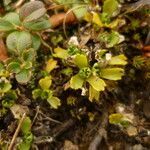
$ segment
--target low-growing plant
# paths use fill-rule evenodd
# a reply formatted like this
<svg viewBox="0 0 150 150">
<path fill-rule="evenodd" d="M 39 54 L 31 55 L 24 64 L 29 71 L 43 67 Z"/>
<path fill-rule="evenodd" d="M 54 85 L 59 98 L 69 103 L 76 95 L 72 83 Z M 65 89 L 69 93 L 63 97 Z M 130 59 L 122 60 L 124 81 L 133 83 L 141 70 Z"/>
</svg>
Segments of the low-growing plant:
<svg viewBox="0 0 150 150">
<path fill-rule="evenodd" d="M 60 48 L 56 48 L 54 51 L 54 57 L 56 57 L 69 62 L 67 63 L 69 67 L 79 68 L 75 72 L 78 72 L 72 76 L 69 82 L 70 88 L 77 90 L 79 89 L 83 90 L 88 88 L 89 90 L 89 94 L 86 93 L 85 95 L 89 95 L 89 100 L 93 102 L 94 99 L 99 100 L 99 95 L 100 91 L 104 91 L 106 84 L 105 80 L 110 80 L 114 81 L 122 79 L 121 78 L 124 74 L 124 69 L 120 67 L 125 65 L 127 64 L 126 57 L 123 55 L 113 56 L 106 50 L 100 50 L 95 53 L 95 57 L 97 57 L 97 62 L 95 62 L 92 66 L 90 60 L 87 55 L 87 54 L 82 51 L 82 49 L 80 49 L 75 46 L 70 45 L 72 46 L 67 49 L 67 50 Z M 72 69 L 75 70 L 76 70 L 76 69 Z M 88 83 L 89 85 L 86 84 Z"/>
<path fill-rule="evenodd" d="M 6 43 L 9 53 L 11 57 L 12 58 L 7 61 L 7 68 L 11 73 L 15 74 L 15 76 L 16 80 L 20 83 L 27 83 L 30 79 L 32 72 L 32 68 L 35 60 L 36 54 L 36 52 L 39 48 L 41 44 L 41 39 L 40 34 L 37 33 L 41 31 L 42 30 L 44 30 L 50 27 L 50 23 L 46 15 L 46 10 L 43 3 L 40 1 L 33 1 L 35 2 L 30 2 L 25 4 L 20 8 L 19 13 L 13 12 L 7 13 L 4 17 L 0 18 L 0 31 L 5 33 L 6 39 Z"/>
<path fill-rule="evenodd" d="M 34 90 L 33 90 L 32 94 L 34 99 L 38 99 L 39 98 L 43 100 L 47 100 L 47 101 L 50 105 L 52 108 L 57 109 L 61 104 L 61 102 L 59 98 L 53 95 L 53 92 L 50 88 L 50 87 L 52 83 L 52 81 L 51 76 L 47 76 L 39 80 L 39 88 L 38 88 Z"/>
</svg>

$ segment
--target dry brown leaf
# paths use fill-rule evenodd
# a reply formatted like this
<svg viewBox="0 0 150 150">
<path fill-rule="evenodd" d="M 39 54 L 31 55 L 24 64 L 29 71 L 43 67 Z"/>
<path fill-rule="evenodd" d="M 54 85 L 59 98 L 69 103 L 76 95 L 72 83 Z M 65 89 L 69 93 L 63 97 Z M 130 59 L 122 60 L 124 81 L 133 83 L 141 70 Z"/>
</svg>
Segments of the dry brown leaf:
<svg viewBox="0 0 150 150">
<path fill-rule="evenodd" d="M 0 38 L 0 61 L 4 61 L 8 58 L 6 46 L 5 45 L 2 38 Z"/>
<path fill-rule="evenodd" d="M 64 19 L 65 19 L 65 23 L 68 24 L 70 24 L 76 22 L 77 19 L 76 18 L 74 14 L 72 13 L 74 12 L 71 12 L 67 14 L 65 13 L 61 13 L 51 16 L 49 20 L 52 25 L 53 28 L 57 27 L 63 24 Z"/>
<path fill-rule="evenodd" d="M 24 113 L 27 114 L 29 114 L 29 110 L 27 106 L 20 105 L 18 104 L 14 104 L 10 109 L 15 119 L 20 119 Z"/>
</svg>

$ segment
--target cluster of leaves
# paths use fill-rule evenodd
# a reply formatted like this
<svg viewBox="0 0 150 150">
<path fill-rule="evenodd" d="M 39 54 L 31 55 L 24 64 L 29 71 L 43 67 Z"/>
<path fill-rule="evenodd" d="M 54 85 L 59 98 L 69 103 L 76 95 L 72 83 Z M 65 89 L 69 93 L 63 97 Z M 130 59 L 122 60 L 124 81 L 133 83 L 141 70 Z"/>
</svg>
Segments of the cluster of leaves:
<svg viewBox="0 0 150 150">
<path fill-rule="evenodd" d="M 24 4 L 19 10 L 19 12 L 10 12 L 8 13 L 4 16 L 0 18 L 0 32 L 3 32 L 3 36 L 6 37 L 6 44 L 9 55 L 9 57 L 5 62 L 1 63 L 0 64 L 0 99 L 2 104 L 1 115 L 1 116 L 5 114 L 7 111 L 7 109 L 14 105 L 17 98 L 18 98 L 17 94 L 15 90 L 12 90 L 13 88 L 11 80 L 13 78 L 15 78 L 18 83 L 21 84 L 25 84 L 29 82 L 33 73 L 34 67 L 35 66 L 37 50 L 40 48 L 41 42 L 42 41 L 39 32 L 46 29 L 50 28 L 50 23 L 47 16 L 46 15 L 46 10 L 44 4 L 40 1 L 37 1 L 33 2 L 29 2 Z M 18 145 L 18 149 L 30 149 L 33 138 L 33 136 L 31 130 L 31 121 L 29 117 L 26 117 L 21 128 L 22 134 L 22 142 Z"/>
<path fill-rule="evenodd" d="M 16 98 L 17 100 L 17 95 L 15 91 L 13 89 L 12 91 L 12 86 L 10 81 L 9 78 L 10 74 L 5 68 L 4 64 L 0 63 L 0 100 L 2 100 L 2 105 L 4 108 L 8 108 L 12 106 L 15 102 Z"/>
<path fill-rule="evenodd" d="M 40 88 L 33 90 L 32 94 L 34 99 L 35 99 L 39 98 L 43 100 L 47 100 L 47 101 L 50 105 L 52 108 L 56 109 L 61 105 L 60 100 L 60 99 L 54 96 L 53 97 L 53 92 L 54 91 L 50 90 L 50 85 L 51 87 L 52 81 L 51 76 L 47 76 L 45 77 L 41 79 L 40 78 L 39 84 Z"/>
<path fill-rule="evenodd" d="M 56 57 L 61 59 L 66 62 L 64 63 L 69 65 L 65 67 L 71 68 L 72 65 L 73 66 L 72 70 L 74 71 L 72 72 L 76 72 L 71 78 L 69 82 L 69 87 L 76 90 L 81 89 L 81 90 L 89 88 L 89 100 L 91 101 L 95 100 L 99 100 L 99 92 L 104 90 L 106 86 L 106 81 L 105 83 L 104 79 L 116 81 L 116 80 L 120 80 L 121 78 L 124 74 L 124 69 L 119 66 L 123 66 L 127 64 L 126 57 L 123 55 L 119 55 L 112 57 L 108 50 L 100 50 L 96 52 L 95 57 L 97 57 L 97 62 L 95 62 L 92 66 L 88 58 L 88 55 L 80 49 L 78 47 L 74 46 L 71 45 L 67 50 L 60 48 L 59 47 L 54 50 L 55 52 L 54 57 Z M 71 58 L 71 66 L 67 63 L 66 63 L 69 59 L 69 62 Z M 78 71 L 75 70 L 76 67 Z M 91 62 L 93 61 L 92 59 Z"/>
<path fill-rule="evenodd" d="M 23 136 L 22 141 L 18 146 L 18 149 L 21 150 L 29 150 L 31 146 L 31 144 L 33 140 L 33 135 L 31 131 L 31 121 L 29 117 L 25 117 L 24 121 L 23 122 L 21 127 L 21 131 Z"/>
<path fill-rule="evenodd" d="M 41 39 L 39 34 L 37 33 L 40 31 L 46 29 L 50 27 L 50 24 L 47 17 L 46 16 L 46 10 L 43 3 L 39 1 L 35 1 L 37 2 L 31 2 L 27 3 L 21 7 L 19 13 L 13 12 L 7 13 L 4 17 L 0 18 L 0 31 L 5 33 L 6 37 L 6 44 L 11 58 L 6 62 L 8 70 L 15 75 L 16 80 L 20 83 L 26 83 L 30 80 L 33 66 L 35 60 L 36 54 L 36 50 L 38 50 L 41 44 Z"/>
</svg>

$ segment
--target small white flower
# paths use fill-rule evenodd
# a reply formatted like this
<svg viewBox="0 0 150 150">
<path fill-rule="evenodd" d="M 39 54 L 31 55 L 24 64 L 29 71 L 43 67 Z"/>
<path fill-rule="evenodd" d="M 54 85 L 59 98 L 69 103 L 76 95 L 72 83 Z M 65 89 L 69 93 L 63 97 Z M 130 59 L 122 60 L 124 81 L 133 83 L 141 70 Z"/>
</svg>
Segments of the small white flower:
<svg viewBox="0 0 150 150">
<path fill-rule="evenodd" d="M 86 95 L 87 89 L 83 87 L 82 90 L 81 95 L 84 96 Z"/>
<path fill-rule="evenodd" d="M 5 77 L 1 77 L 1 81 L 5 81 L 6 83 L 7 79 Z"/>
<path fill-rule="evenodd" d="M 148 136 L 150 136 L 150 130 L 147 131 Z"/>
<path fill-rule="evenodd" d="M 107 61 L 111 60 L 112 56 L 112 54 L 110 53 L 106 53 L 105 57 Z"/>
<path fill-rule="evenodd" d="M 119 39 L 120 37 L 118 44 L 124 41 L 125 39 L 126 38 L 122 35 L 119 35 Z"/>
<path fill-rule="evenodd" d="M 117 106 L 119 107 L 117 108 L 119 113 L 123 113 L 125 110 L 125 108 L 121 106 Z"/>
<path fill-rule="evenodd" d="M 71 44 L 78 46 L 79 45 L 78 38 L 76 36 L 72 36 L 69 41 L 68 43 Z"/>
</svg>

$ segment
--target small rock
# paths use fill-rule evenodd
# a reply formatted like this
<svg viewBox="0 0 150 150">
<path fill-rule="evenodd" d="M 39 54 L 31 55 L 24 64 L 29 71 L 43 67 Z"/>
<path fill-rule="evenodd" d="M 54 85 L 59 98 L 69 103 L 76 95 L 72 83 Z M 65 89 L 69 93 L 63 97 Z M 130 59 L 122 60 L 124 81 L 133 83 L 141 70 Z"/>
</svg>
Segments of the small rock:
<svg viewBox="0 0 150 150">
<path fill-rule="evenodd" d="M 134 126 L 130 126 L 127 128 L 127 132 L 129 136 L 136 136 L 138 134 L 137 130 Z"/>
<path fill-rule="evenodd" d="M 66 140 L 64 144 L 64 146 L 63 150 L 79 150 L 78 146 L 72 143 L 71 141 L 67 140 Z"/>
</svg>

